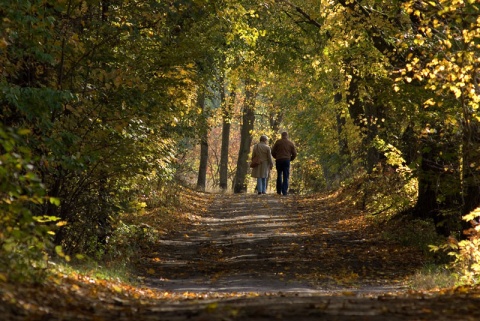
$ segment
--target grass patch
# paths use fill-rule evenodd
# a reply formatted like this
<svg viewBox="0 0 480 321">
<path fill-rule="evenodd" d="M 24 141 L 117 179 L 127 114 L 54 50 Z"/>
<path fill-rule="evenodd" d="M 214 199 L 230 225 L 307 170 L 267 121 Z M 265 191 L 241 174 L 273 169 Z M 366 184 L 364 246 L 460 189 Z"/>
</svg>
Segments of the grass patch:
<svg viewBox="0 0 480 321">
<path fill-rule="evenodd" d="M 120 282 L 133 285 L 137 284 L 138 280 L 132 267 L 128 262 L 119 260 L 113 261 L 107 261 L 99 262 L 92 259 L 84 258 L 85 259 L 68 262 L 56 260 L 58 261 L 49 261 L 49 267 L 48 274 L 52 276 L 59 275 L 75 277 L 80 275 L 87 276 L 92 279 L 109 281 L 114 282 Z"/>
<path fill-rule="evenodd" d="M 456 282 L 456 278 L 454 274 L 448 269 L 443 265 L 439 265 L 429 264 L 431 265 L 426 265 L 423 269 L 418 271 L 413 275 L 409 278 L 408 282 L 410 287 L 414 290 L 422 291 L 423 290 L 432 290 L 446 288 L 451 288 L 455 286 Z"/>
</svg>

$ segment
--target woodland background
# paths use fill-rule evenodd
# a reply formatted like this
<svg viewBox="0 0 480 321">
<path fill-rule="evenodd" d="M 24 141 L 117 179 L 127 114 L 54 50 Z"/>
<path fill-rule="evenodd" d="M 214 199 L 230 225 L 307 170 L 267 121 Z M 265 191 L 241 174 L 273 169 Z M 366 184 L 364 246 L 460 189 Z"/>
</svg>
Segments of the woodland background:
<svg viewBox="0 0 480 321">
<path fill-rule="evenodd" d="M 479 134 L 480 70 L 480 4 L 475 0 L 219 0 L 105 0 L 34 0 L 0 1 L 0 213 L 1 279 L 34 277 L 55 254 L 70 260 L 87 256 L 95 260 L 122 258 L 122 241 L 144 231 L 143 227 L 122 222 L 122 215 L 158 206 L 177 204 L 181 184 L 203 190 L 242 193 L 254 189 L 247 173 L 251 145 L 264 133 L 274 142 L 285 129 L 298 146 L 299 156 L 293 167 L 292 187 L 299 194 L 354 185 L 359 195 L 356 205 L 376 215 L 409 217 L 434 223 L 438 234 L 463 239 L 462 230 L 470 225 L 462 217 L 473 219 L 480 202 L 480 138 Z"/>
</svg>

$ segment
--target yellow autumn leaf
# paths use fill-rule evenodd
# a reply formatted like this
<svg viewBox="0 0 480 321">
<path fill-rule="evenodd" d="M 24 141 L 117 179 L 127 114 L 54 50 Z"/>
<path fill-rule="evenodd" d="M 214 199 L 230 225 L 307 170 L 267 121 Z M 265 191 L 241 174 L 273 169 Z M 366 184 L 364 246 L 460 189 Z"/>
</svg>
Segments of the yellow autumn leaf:
<svg viewBox="0 0 480 321">
<path fill-rule="evenodd" d="M 460 98 L 461 94 L 462 94 L 460 89 L 457 87 L 452 85 L 451 87 L 450 85 L 450 90 L 454 93 L 456 98 Z"/>
<path fill-rule="evenodd" d="M 114 291 L 118 293 L 122 293 L 122 291 L 123 291 L 121 287 L 117 285 L 114 285 L 113 288 Z"/>
<path fill-rule="evenodd" d="M 414 43 L 420 46 L 424 44 L 424 40 L 422 36 L 421 35 L 417 35 L 415 41 L 414 39 Z"/>
</svg>

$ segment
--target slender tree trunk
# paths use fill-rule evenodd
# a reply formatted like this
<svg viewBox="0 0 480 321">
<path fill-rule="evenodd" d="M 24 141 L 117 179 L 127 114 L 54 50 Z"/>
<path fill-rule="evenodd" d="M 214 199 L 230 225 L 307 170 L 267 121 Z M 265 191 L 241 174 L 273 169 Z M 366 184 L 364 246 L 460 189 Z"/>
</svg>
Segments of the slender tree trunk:
<svg viewBox="0 0 480 321">
<path fill-rule="evenodd" d="M 470 118 L 463 126 L 462 170 L 463 200 L 463 208 L 462 215 L 468 214 L 475 209 L 480 206 L 480 171 L 478 165 L 478 161 L 480 158 L 480 124 L 470 116 L 467 118 Z M 469 227 L 467 222 L 462 222 L 464 227 L 465 228 Z"/>
<path fill-rule="evenodd" d="M 283 111 L 282 113 L 281 108 L 279 108 L 278 111 L 271 111 L 269 114 L 269 121 L 270 127 L 274 133 L 278 133 L 280 129 L 280 124 L 282 123 L 283 119 Z"/>
<path fill-rule="evenodd" d="M 196 186 L 198 190 L 205 191 L 206 187 L 206 179 L 208 160 L 208 147 L 209 149 L 208 140 L 208 128 L 206 120 L 205 101 L 205 94 L 203 88 L 199 94 L 198 101 L 198 105 L 202 112 L 201 116 L 200 129 L 200 142 L 201 146 L 199 171 L 198 172 L 197 186 Z"/>
<path fill-rule="evenodd" d="M 364 147 L 367 151 L 366 160 L 366 165 L 367 173 L 372 173 L 375 167 L 381 159 L 386 157 L 384 155 L 378 152 L 378 151 L 372 144 L 375 139 L 379 133 L 378 127 L 379 123 L 379 119 L 381 119 L 380 112 L 381 109 L 377 104 L 376 100 L 374 96 L 372 101 L 364 101 L 365 111 L 365 116 L 367 123 L 367 131 L 363 140 Z"/>
<path fill-rule="evenodd" d="M 412 165 L 412 163 L 416 162 L 419 155 L 418 153 L 419 149 L 419 142 L 414 130 L 414 126 L 413 122 L 407 126 L 402 135 L 401 140 L 401 149 L 403 157 L 405 161 L 408 166 Z"/>
<path fill-rule="evenodd" d="M 375 101 L 362 100 L 359 96 L 359 88 L 361 79 L 359 77 L 351 67 L 349 73 L 352 77 L 350 82 L 346 99 L 347 99 L 350 115 L 354 122 L 363 133 L 363 141 L 362 139 L 363 150 L 366 151 L 364 158 L 365 167 L 368 173 L 372 173 L 374 167 L 380 158 L 378 151 L 371 145 L 378 132 L 377 122 L 378 118 L 378 106 L 376 106 Z"/>
<path fill-rule="evenodd" d="M 434 218 L 438 213 L 439 209 L 437 203 L 437 190 L 434 179 L 438 174 L 439 170 L 435 168 L 435 164 L 431 160 L 432 153 L 431 153 L 429 148 L 423 148 L 424 152 L 422 154 L 421 164 L 418 173 L 418 196 L 414 211 L 415 216 L 421 219 L 425 219 Z"/>
<path fill-rule="evenodd" d="M 256 81 L 251 79 L 245 79 L 245 99 L 243 111 L 243 122 L 241 128 L 241 137 L 240 148 L 237 163 L 237 167 L 234 185 L 234 193 L 241 193 L 247 191 L 246 177 L 248 173 L 248 156 L 250 152 L 250 147 L 252 140 L 252 131 L 254 127 L 255 115 L 255 101 L 257 93 L 258 85 Z"/>
<path fill-rule="evenodd" d="M 344 114 L 340 108 L 337 108 L 336 115 L 337 128 L 338 140 L 338 148 L 339 154 L 342 160 L 342 168 L 352 163 L 351 162 L 351 156 L 346 135 L 344 133 L 346 123 L 346 119 Z M 342 99 L 342 94 L 337 92 L 334 96 L 334 103 L 336 107 L 341 103 Z"/>
<path fill-rule="evenodd" d="M 223 111 L 222 139 L 221 151 L 220 168 L 220 181 L 219 186 L 224 192 L 228 187 L 228 171 L 229 151 L 230 139 L 231 121 L 233 106 L 235 102 L 236 93 L 234 88 L 230 93 L 228 101 L 227 102 L 226 97 L 224 86 L 222 86 L 221 95 Z"/>
</svg>

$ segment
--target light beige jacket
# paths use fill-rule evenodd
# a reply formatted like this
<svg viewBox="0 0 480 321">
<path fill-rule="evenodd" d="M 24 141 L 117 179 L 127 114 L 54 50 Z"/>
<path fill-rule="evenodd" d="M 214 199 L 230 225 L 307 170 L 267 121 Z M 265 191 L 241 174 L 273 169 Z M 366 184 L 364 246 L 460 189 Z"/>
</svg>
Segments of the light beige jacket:
<svg viewBox="0 0 480 321">
<path fill-rule="evenodd" d="M 258 155 L 260 161 L 260 165 L 252 169 L 251 176 L 257 178 L 267 178 L 271 169 L 273 166 L 273 159 L 271 153 L 271 148 L 264 142 L 260 142 L 253 146 L 252 158 Z"/>
</svg>

